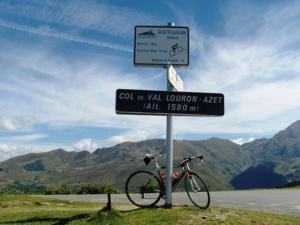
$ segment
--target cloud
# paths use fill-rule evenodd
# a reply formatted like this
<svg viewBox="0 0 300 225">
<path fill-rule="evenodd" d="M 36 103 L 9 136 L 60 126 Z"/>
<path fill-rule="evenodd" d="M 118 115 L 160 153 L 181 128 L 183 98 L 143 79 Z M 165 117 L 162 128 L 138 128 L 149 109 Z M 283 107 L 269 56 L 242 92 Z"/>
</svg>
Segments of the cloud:
<svg viewBox="0 0 300 225">
<path fill-rule="evenodd" d="M 225 94 L 225 116 L 221 118 L 197 118 L 187 117 L 174 119 L 176 131 L 179 135 L 183 133 L 220 133 L 224 132 L 241 133 L 255 133 L 274 132 L 297 119 L 296 113 L 299 108 L 295 103 L 299 101 L 299 82 L 298 75 L 300 71 L 300 50 L 294 45 L 300 40 L 297 27 L 300 21 L 298 8 L 292 4 L 284 6 L 277 6 L 267 7 L 259 10 L 258 15 L 254 12 L 255 8 L 248 7 L 249 13 L 242 13 L 242 9 L 237 6 L 228 5 L 225 9 L 225 34 L 221 37 L 213 36 L 202 32 L 194 21 L 190 20 L 191 16 L 186 17 L 191 23 L 191 50 L 192 57 L 190 67 L 186 70 L 178 70 L 183 80 L 186 91 L 211 92 L 220 92 Z M 114 110 L 114 97 L 116 88 L 161 89 L 165 87 L 160 84 L 164 74 L 163 70 L 159 76 L 155 74 L 158 70 L 142 70 L 143 76 L 140 69 L 126 70 L 128 61 L 117 57 L 113 60 L 107 60 L 105 56 L 97 55 L 97 59 L 91 57 L 78 59 L 43 50 L 39 52 L 22 47 L 16 52 L 2 54 L 2 58 L 7 66 L 3 68 L 11 76 L 0 83 L 0 91 L 12 94 L 14 102 L 7 104 L 2 114 L 9 115 L 16 114 L 14 108 L 17 103 L 23 116 L 35 116 L 40 123 L 69 126 L 74 124 L 91 126 L 124 128 L 129 132 L 129 127 L 133 127 L 137 130 L 150 130 L 160 136 L 165 133 L 165 119 L 156 117 L 147 118 L 139 116 L 116 116 Z M 284 35 L 280 35 L 276 30 L 281 27 L 283 21 L 288 25 L 282 31 Z M 246 30 L 251 29 L 251 34 L 243 32 L 234 27 L 241 27 Z M 237 12 L 245 16 L 239 20 L 232 12 Z M 281 20 L 271 19 L 282 14 Z M 26 55 L 31 57 L 24 58 L 18 55 Z M 40 19 L 47 20 L 42 14 Z M 29 76 L 32 82 L 26 82 Z M 284 119 L 284 115 L 288 117 L 288 121 Z M 50 19 L 52 14 L 48 11 Z M 113 62 L 118 61 L 118 66 Z M 275 36 L 270 36 L 270 32 Z"/>
<path fill-rule="evenodd" d="M 91 152 L 96 150 L 98 147 L 98 145 L 94 143 L 93 142 L 91 138 L 86 138 L 79 141 L 79 142 L 74 144 L 73 146 L 75 151 L 91 151 Z"/>
<path fill-rule="evenodd" d="M 35 118 L 31 116 L 18 116 L 14 117 L 2 115 L 2 117 L 0 112 L 0 130 L 9 131 L 13 131 L 11 132 L 18 131 L 24 127 L 25 126 L 33 122 L 37 122 L 36 118 Z M 6 111 L 4 107 L 2 111 Z"/>
<path fill-rule="evenodd" d="M 32 148 L 28 146 L 24 146 L 17 144 L 6 144 L 0 143 L 0 162 L 10 158 L 16 156 L 23 154 L 30 153 L 28 152 L 33 152 L 33 148 Z M 37 150 L 40 151 L 42 151 L 42 149 Z"/>
<path fill-rule="evenodd" d="M 43 48 L 41 51 L 34 51 L 22 46 L 15 53 L 12 49 L 7 55 L 3 52 L 0 53 L 0 63 L 4 65 L 3 70 L 7 76 L 1 77 L 0 90 L 0 105 L 1 107 L 0 118 L 5 118 L 6 114 L 11 116 L 7 119 L 3 119 L 1 128 L 17 129 L 21 118 L 35 118 L 30 124 L 56 123 L 70 125 L 75 123 L 80 124 L 88 124 L 94 126 L 118 126 L 122 123 L 116 115 L 114 111 L 115 89 L 124 87 L 130 88 L 143 88 L 143 82 L 149 78 L 137 77 L 129 72 L 124 71 L 121 67 L 115 67 L 111 62 L 112 59 L 99 55 L 96 61 L 91 55 L 87 58 L 73 59 L 69 56 L 63 57 L 58 54 L 49 52 Z M 117 58 L 114 60 L 121 60 Z"/>
<path fill-rule="evenodd" d="M 255 139 L 252 137 L 244 138 L 246 137 L 241 137 L 236 139 L 230 140 L 233 142 L 240 145 L 254 141 Z"/>
<path fill-rule="evenodd" d="M 0 137 L 0 141 L 2 142 L 6 141 L 7 142 L 30 142 L 42 139 L 47 137 L 48 135 L 40 133 L 33 133 L 31 134 L 17 135 L 5 137 Z"/>
<path fill-rule="evenodd" d="M 110 138 L 106 141 L 108 144 L 112 145 L 120 143 L 129 141 L 133 142 L 140 141 L 148 139 L 151 135 L 150 133 L 149 135 L 149 131 L 143 130 L 139 130 L 137 131 L 131 131 L 125 134 L 121 135 L 117 135 Z"/>
<path fill-rule="evenodd" d="M 23 153 L 24 149 L 21 147 L 16 145 L 0 144 L 0 162 L 9 158 L 13 156 L 18 154 Z"/>
<path fill-rule="evenodd" d="M 3 117 L 2 119 L 1 117 L 0 124 L 0 130 L 15 131 L 17 131 L 19 129 L 19 125 L 15 120 L 14 122 L 11 118 Z"/>
<path fill-rule="evenodd" d="M 19 149 L 19 147 L 11 145 L 12 146 L 10 146 L 6 144 L 0 144 L 0 151 L 3 153 L 7 153 L 13 151 L 15 151 Z"/>
<path fill-rule="evenodd" d="M 133 27 L 138 24 L 157 24 L 157 20 L 155 16 L 138 11 L 125 7 L 121 7 L 100 3 L 96 1 L 81 1 L 77 0 L 73 1 L 58 1 L 46 0 L 42 2 L 38 0 L 29 0 L 25 1 L 21 0 L 17 0 L 14 4 L 9 4 L 6 2 L 0 2 L 0 11 L 19 17 L 46 23 L 68 27 L 72 27 L 73 29 L 82 30 L 82 29 L 96 31 L 119 37 L 132 38 L 133 31 Z"/>
<path fill-rule="evenodd" d="M 300 111 L 299 100 L 300 93 L 299 89 L 300 59 L 300 32 L 298 28 L 300 24 L 300 10 L 298 1 L 292 1 L 288 4 L 284 3 L 273 4 L 263 7 L 228 3 L 224 9 L 225 18 L 224 23 L 225 31 L 224 35 L 219 37 L 206 34 L 192 24 L 191 35 L 192 58 L 190 67 L 185 73 L 186 75 L 183 80 L 186 90 L 205 92 L 220 92 L 225 94 L 225 116 L 221 118 L 189 119 L 193 126 L 183 122 L 189 118 L 180 119 L 180 130 L 187 133 L 190 127 L 191 132 L 210 132 L 257 133 L 262 135 L 266 133 L 273 133 L 298 119 L 298 112 Z"/>
<path fill-rule="evenodd" d="M 126 46 L 124 46 L 108 42 L 100 41 L 87 38 L 83 38 L 78 36 L 71 35 L 64 33 L 58 32 L 54 30 L 49 28 L 45 29 L 44 27 L 40 28 L 29 27 L 27 26 L 11 23 L 3 21 L 0 20 L 0 27 L 15 31 L 23 32 L 40 36 L 45 37 L 63 40 L 66 41 L 89 45 L 98 47 L 114 49 L 115 50 L 127 52 L 132 52 L 132 49 Z"/>
<path fill-rule="evenodd" d="M 62 148 L 66 150 L 71 150 L 71 148 L 62 144 L 33 144 L 27 143 L 27 144 L 9 143 L 3 143 L 1 139 L 0 142 L 0 162 L 10 158 L 13 157 L 29 153 L 46 152 L 50 151 L 55 149 Z"/>
<path fill-rule="evenodd" d="M 249 87 L 242 92 L 233 92 L 232 96 L 234 97 L 232 102 L 238 104 L 234 111 L 231 112 L 233 117 L 241 118 L 243 121 L 243 116 L 247 114 L 247 120 L 258 120 L 263 121 L 275 117 L 284 113 L 289 113 L 289 111 L 299 108 L 299 106 L 294 103 L 300 102 L 300 79 L 295 79 L 288 81 L 277 81 L 259 84 L 255 84 Z"/>
</svg>

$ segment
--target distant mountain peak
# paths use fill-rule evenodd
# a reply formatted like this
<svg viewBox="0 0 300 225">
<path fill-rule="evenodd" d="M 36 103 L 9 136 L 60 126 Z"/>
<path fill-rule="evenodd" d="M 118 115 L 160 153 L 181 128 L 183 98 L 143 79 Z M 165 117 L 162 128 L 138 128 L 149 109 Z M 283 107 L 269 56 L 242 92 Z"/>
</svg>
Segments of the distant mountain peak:
<svg viewBox="0 0 300 225">
<path fill-rule="evenodd" d="M 300 129 L 300 120 L 298 120 L 296 121 L 287 127 L 296 127 Z"/>
<path fill-rule="evenodd" d="M 54 153 L 57 152 L 67 152 L 67 151 L 61 148 L 59 148 L 57 149 L 56 149 L 49 151 Z"/>
<path fill-rule="evenodd" d="M 284 130 L 289 131 L 292 132 L 290 131 L 297 132 L 299 135 L 300 133 L 300 120 L 297 121 L 293 123 Z"/>
<path fill-rule="evenodd" d="M 284 139 L 299 139 L 300 141 L 300 120 L 298 120 L 290 125 L 285 129 L 281 131 L 274 135 L 273 139 L 280 139 L 282 141 Z"/>
</svg>

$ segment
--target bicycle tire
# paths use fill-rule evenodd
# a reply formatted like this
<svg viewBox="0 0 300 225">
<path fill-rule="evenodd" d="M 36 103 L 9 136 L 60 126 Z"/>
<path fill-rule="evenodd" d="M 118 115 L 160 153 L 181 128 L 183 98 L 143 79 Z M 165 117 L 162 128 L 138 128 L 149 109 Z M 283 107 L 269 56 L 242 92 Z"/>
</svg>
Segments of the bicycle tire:
<svg viewBox="0 0 300 225">
<path fill-rule="evenodd" d="M 169 51 L 169 56 L 171 57 L 175 56 L 176 52 L 172 50 Z"/>
<path fill-rule="evenodd" d="M 183 52 L 183 47 L 182 46 L 178 46 L 177 51 L 179 53 Z"/>
<path fill-rule="evenodd" d="M 131 203 L 139 207 L 144 208 L 151 207 L 155 205 L 160 199 L 161 197 L 162 185 L 158 178 L 154 173 L 147 171 L 136 171 L 129 176 L 125 184 L 125 190 L 127 197 Z"/>
<path fill-rule="evenodd" d="M 185 189 L 189 198 L 194 205 L 202 209 L 206 209 L 209 207 L 210 203 L 210 195 L 208 189 L 206 185 L 199 175 L 193 172 L 189 172 L 185 177 L 184 181 L 185 185 Z"/>
</svg>

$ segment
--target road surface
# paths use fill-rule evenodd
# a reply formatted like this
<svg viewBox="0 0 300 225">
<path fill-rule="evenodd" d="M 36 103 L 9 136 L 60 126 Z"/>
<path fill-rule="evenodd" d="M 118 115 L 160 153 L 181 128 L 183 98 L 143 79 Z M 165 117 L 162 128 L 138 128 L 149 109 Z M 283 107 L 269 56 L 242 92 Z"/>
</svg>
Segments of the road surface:
<svg viewBox="0 0 300 225">
<path fill-rule="evenodd" d="M 238 208 L 271 212 L 290 214 L 300 216 L 300 190 L 294 189 L 282 189 L 278 190 L 258 190 L 232 191 L 228 191 L 210 192 L 211 198 L 211 206 L 218 206 L 234 208 Z M 44 197 L 50 198 L 73 201 L 94 202 L 107 202 L 107 195 L 48 195 Z M 173 193 L 173 205 L 192 205 L 188 198 L 186 193 L 182 192 Z M 112 203 L 130 203 L 125 194 L 112 194 Z M 159 204 L 165 203 L 161 200 Z"/>
</svg>

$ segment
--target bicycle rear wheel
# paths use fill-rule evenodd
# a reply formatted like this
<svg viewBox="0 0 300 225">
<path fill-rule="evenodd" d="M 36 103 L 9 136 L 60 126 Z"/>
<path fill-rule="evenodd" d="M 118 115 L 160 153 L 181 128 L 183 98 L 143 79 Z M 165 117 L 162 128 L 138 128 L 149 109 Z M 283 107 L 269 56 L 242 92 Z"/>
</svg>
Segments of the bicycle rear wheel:
<svg viewBox="0 0 300 225">
<path fill-rule="evenodd" d="M 179 45 L 177 50 L 179 54 L 180 53 L 183 52 L 183 47 L 180 46 Z"/>
<path fill-rule="evenodd" d="M 169 51 L 169 56 L 173 57 L 174 55 L 175 57 L 176 52 L 172 50 Z"/>
<path fill-rule="evenodd" d="M 152 172 L 146 171 L 136 171 L 128 177 L 128 178 L 125 185 L 125 191 L 128 198 L 134 205 L 144 208 L 153 206 L 160 200 L 162 187 L 160 182 L 158 178 Z"/>
<path fill-rule="evenodd" d="M 199 175 L 193 172 L 188 172 L 190 173 L 186 175 L 184 180 L 185 186 L 186 191 L 190 200 L 191 200 L 194 205 L 202 209 L 206 209 L 209 207 L 210 203 L 210 195 L 208 190 L 204 182 L 200 177 Z"/>
</svg>

